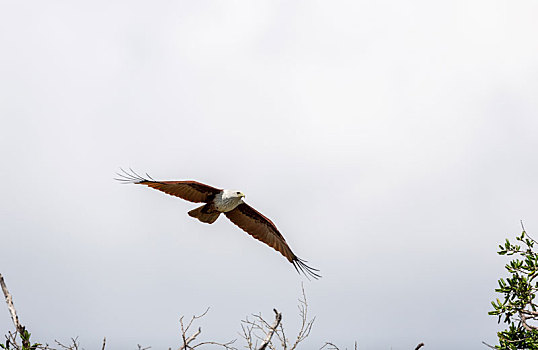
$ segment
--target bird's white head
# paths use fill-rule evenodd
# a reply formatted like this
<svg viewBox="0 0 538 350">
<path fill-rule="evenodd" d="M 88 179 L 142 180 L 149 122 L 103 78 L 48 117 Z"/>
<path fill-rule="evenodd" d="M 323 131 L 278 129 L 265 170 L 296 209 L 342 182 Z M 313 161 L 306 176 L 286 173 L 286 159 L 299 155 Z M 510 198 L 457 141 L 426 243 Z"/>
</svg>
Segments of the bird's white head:
<svg viewBox="0 0 538 350">
<path fill-rule="evenodd" d="M 240 191 L 238 190 L 223 190 L 222 197 L 224 199 L 233 199 L 237 201 L 239 201 L 246 196 Z"/>
<path fill-rule="evenodd" d="M 240 191 L 233 191 L 234 196 L 239 198 L 243 198 L 246 196 Z"/>
</svg>

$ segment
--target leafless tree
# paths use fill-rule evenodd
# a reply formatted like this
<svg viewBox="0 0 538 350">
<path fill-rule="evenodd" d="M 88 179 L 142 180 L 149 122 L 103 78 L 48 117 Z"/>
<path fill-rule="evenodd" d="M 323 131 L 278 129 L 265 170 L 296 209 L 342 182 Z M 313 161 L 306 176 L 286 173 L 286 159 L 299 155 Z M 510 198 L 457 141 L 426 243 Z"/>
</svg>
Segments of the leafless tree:
<svg viewBox="0 0 538 350">
<path fill-rule="evenodd" d="M 302 285 L 302 296 L 299 300 L 298 308 L 301 326 L 296 336 L 291 338 L 287 337 L 282 321 L 283 315 L 274 308 L 275 318 L 271 324 L 261 314 L 254 314 L 241 321 L 241 336 L 246 343 L 244 347 L 250 350 L 295 350 L 310 334 L 316 317 L 309 318 L 308 311 L 308 304 L 304 287 Z M 12 297 L 8 290 L 2 275 L 0 273 L 0 284 L 16 331 L 5 334 L 5 345 L 0 344 L 4 349 L 17 350 L 82 350 L 77 338 L 71 338 L 69 343 L 65 344 L 55 340 L 56 347 L 52 347 L 47 344 L 31 343 L 29 334 L 19 320 L 14 306 Z M 202 333 L 202 328 L 198 327 L 195 331 L 192 331 L 193 324 L 208 314 L 209 308 L 200 315 L 193 315 L 188 322 L 184 320 L 184 316 L 180 317 L 180 328 L 181 344 L 177 350 L 191 350 L 209 346 L 231 350 L 239 350 L 233 346 L 236 339 L 224 343 L 212 341 L 196 342 L 197 337 Z M 319 350 L 341 350 L 334 343 L 326 342 Z M 143 347 L 137 344 L 138 350 L 147 350 L 151 347 Z M 104 337 L 101 350 L 105 350 L 106 340 Z M 419 343 L 415 350 L 419 349 L 425 344 Z M 358 350 L 356 341 L 353 349 Z"/>
<path fill-rule="evenodd" d="M 251 319 L 247 318 L 242 321 L 242 338 L 247 342 L 246 347 L 250 350 L 261 350 L 268 349 L 275 350 L 279 347 L 283 350 L 295 350 L 301 342 L 309 336 L 316 318 L 308 319 L 308 305 L 303 285 L 302 287 L 302 298 L 299 299 L 299 313 L 301 322 L 301 326 L 297 335 L 294 339 L 290 339 L 286 335 L 282 321 L 282 314 L 275 309 L 273 310 L 275 314 L 275 321 L 271 324 L 263 318 L 261 314 L 253 314 Z M 278 339 L 278 343 L 274 339 L 274 335 Z"/>
</svg>

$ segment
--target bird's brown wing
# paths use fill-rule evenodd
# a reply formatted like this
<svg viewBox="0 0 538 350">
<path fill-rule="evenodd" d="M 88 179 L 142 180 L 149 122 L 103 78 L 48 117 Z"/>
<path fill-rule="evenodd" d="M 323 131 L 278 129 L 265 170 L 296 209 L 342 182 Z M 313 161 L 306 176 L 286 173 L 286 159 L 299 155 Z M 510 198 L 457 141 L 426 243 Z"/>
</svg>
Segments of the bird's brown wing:
<svg viewBox="0 0 538 350">
<path fill-rule="evenodd" d="M 304 261 L 300 259 L 294 254 L 273 222 L 262 214 L 247 204 L 244 202 L 231 211 L 225 213 L 229 220 L 246 232 L 255 238 L 275 249 L 291 262 L 297 270 L 308 276 L 310 276 L 316 279 L 320 277 L 317 270 L 306 265 Z"/>
<path fill-rule="evenodd" d="M 223 190 L 194 181 L 156 181 L 146 174 L 147 178 L 142 177 L 131 170 L 131 173 L 124 171 L 126 170 L 121 169 L 122 173 L 116 174 L 120 177 L 116 180 L 126 183 L 142 184 L 188 201 L 195 202 L 209 202 L 218 193 Z"/>
</svg>

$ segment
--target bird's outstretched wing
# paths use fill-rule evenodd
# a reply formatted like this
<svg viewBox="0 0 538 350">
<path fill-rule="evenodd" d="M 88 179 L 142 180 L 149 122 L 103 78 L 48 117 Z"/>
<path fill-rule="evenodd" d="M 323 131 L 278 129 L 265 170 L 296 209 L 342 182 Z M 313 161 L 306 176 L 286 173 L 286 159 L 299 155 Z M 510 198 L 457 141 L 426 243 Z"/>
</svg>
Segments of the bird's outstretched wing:
<svg viewBox="0 0 538 350">
<path fill-rule="evenodd" d="M 193 202 L 207 202 L 213 198 L 218 193 L 223 190 L 218 189 L 211 186 L 194 181 L 156 181 L 146 174 L 147 178 L 142 177 L 132 170 L 132 169 L 128 172 L 120 168 L 121 172 L 116 174 L 120 177 L 115 179 L 123 183 L 127 183 L 142 184 L 161 191 L 170 195 L 179 197 L 185 200 Z"/>
<path fill-rule="evenodd" d="M 231 211 L 225 213 L 228 219 L 243 230 L 255 238 L 268 245 L 278 251 L 292 263 L 298 272 L 302 272 L 305 276 L 317 279 L 321 277 L 318 270 L 306 265 L 306 261 L 300 259 L 294 254 L 273 222 L 262 214 L 247 204 L 243 202 Z"/>
</svg>

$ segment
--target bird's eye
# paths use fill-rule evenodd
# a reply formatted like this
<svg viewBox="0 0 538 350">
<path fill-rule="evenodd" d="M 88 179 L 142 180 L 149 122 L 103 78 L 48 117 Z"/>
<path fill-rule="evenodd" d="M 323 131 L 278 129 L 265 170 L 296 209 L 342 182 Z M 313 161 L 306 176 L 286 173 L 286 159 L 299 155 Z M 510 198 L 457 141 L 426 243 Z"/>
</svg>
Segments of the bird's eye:
<svg viewBox="0 0 538 350">
<path fill-rule="evenodd" d="M 237 192 L 235 193 L 239 195 L 240 193 L 241 192 Z"/>
</svg>

